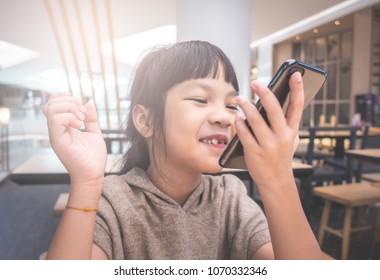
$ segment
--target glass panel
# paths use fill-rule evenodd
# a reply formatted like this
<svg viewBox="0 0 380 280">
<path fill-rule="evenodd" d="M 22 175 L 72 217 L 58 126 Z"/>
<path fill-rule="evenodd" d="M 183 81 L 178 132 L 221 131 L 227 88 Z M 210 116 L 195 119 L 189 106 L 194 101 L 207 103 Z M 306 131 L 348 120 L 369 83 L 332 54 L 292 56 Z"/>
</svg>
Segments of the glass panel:
<svg viewBox="0 0 380 280">
<path fill-rule="evenodd" d="M 304 111 L 302 117 L 301 128 L 304 127 L 308 127 L 313 125 L 310 123 L 311 109 L 311 105 L 308 105 Z"/>
<path fill-rule="evenodd" d="M 342 34 L 341 51 L 341 59 L 344 60 L 351 62 L 352 58 L 352 31 L 347 31 Z"/>
<path fill-rule="evenodd" d="M 340 91 L 339 98 L 342 100 L 346 100 L 350 99 L 351 93 L 351 63 L 346 62 L 342 62 L 341 66 L 340 67 Z"/>
<path fill-rule="evenodd" d="M 313 58 L 314 44 L 314 40 L 311 39 L 307 41 L 305 45 L 305 62 L 308 63 L 312 64 L 313 62 Z"/>
<path fill-rule="evenodd" d="M 339 57 L 339 35 L 337 34 L 333 34 L 335 35 L 330 35 L 328 36 L 327 55 L 327 59 L 330 60 L 337 60 Z"/>
<path fill-rule="evenodd" d="M 339 114 L 338 123 L 341 124 L 350 124 L 349 113 L 350 110 L 349 103 L 342 103 L 340 104 L 339 105 Z"/>
<path fill-rule="evenodd" d="M 316 63 L 320 63 L 325 61 L 326 47 L 326 38 L 322 37 L 321 38 L 317 38 L 315 41 L 316 48 L 315 55 L 315 59 Z"/>
<path fill-rule="evenodd" d="M 300 43 L 294 43 L 293 45 L 292 52 L 292 56 L 294 59 L 301 60 L 301 50 L 302 44 Z"/>
<path fill-rule="evenodd" d="M 321 104 L 315 104 L 314 107 L 314 121 L 315 125 L 318 125 L 319 123 L 319 119 L 320 117 L 323 113 L 323 105 Z"/>
<path fill-rule="evenodd" d="M 336 120 L 336 105 L 334 104 L 327 104 L 326 107 L 326 122 L 331 123 L 332 119 L 331 120 L 332 115 Z"/>
<path fill-rule="evenodd" d="M 336 64 L 332 64 L 327 67 L 328 78 L 327 81 L 327 94 L 326 98 L 329 100 L 334 100 L 336 99 L 337 81 L 337 68 Z"/>
<path fill-rule="evenodd" d="M 301 47 L 301 54 L 299 54 L 299 41 L 293 45 L 293 56 L 299 56 L 306 62 L 314 65 L 327 71 L 328 75 L 327 81 L 321 90 L 317 94 L 310 109 L 305 110 L 302 121 L 300 125 L 307 126 L 311 118 L 317 126 L 320 115 L 324 115 L 327 122 L 330 122 L 330 116 L 336 116 L 336 123 L 350 124 L 350 111 L 352 68 L 353 34 L 353 30 L 346 30 L 341 32 L 333 33 L 303 41 Z M 379 69 L 372 69 L 373 71 Z M 334 102 L 340 102 L 337 104 Z"/>
<path fill-rule="evenodd" d="M 324 93 L 323 95 L 324 89 L 324 85 L 318 92 L 315 97 L 314 99 L 317 100 L 323 100 L 323 97 Z"/>
</svg>

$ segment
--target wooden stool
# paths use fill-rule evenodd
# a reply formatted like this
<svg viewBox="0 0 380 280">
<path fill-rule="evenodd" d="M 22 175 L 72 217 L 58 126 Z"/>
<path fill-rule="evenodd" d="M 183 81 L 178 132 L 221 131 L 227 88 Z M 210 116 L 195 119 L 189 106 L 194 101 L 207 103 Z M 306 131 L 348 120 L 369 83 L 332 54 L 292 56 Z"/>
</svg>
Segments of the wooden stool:
<svg viewBox="0 0 380 280">
<path fill-rule="evenodd" d="M 380 173 L 365 173 L 361 175 L 361 179 L 367 181 L 380 184 Z"/>
<path fill-rule="evenodd" d="M 359 232 L 373 229 L 373 225 L 363 225 L 364 216 L 366 207 L 369 205 L 380 201 L 380 189 L 367 184 L 355 183 L 357 184 L 350 184 L 319 187 L 315 187 L 313 191 L 315 195 L 325 199 L 325 203 L 321 219 L 321 221 L 318 233 L 318 241 L 321 247 L 322 246 L 324 235 L 326 231 L 341 238 L 342 238 L 342 252 L 341 259 L 347 259 L 349 251 L 350 237 L 351 232 Z M 343 225 L 343 229 L 334 229 L 328 226 L 328 222 L 332 203 L 337 203 L 345 206 L 345 213 Z M 352 222 L 353 208 L 355 207 L 359 207 L 359 212 L 358 219 L 359 225 L 355 227 L 352 227 Z"/>
</svg>

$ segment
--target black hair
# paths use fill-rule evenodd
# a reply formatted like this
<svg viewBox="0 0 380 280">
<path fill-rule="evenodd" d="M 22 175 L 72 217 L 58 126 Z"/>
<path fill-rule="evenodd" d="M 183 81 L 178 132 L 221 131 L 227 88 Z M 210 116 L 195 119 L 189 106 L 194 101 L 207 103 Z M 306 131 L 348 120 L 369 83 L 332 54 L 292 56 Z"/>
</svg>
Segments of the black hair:
<svg viewBox="0 0 380 280">
<path fill-rule="evenodd" d="M 217 78 L 220 73 L 224 73 L 224 80 L 232 85 L 237 93 L 239 90 L 238 83 L 234 69 L 230 61 L 221 49 L 207 42 L 201 41 L 188 41 L 154 49 L 142 59 L 135 71 L 132 84 L 130 91 L 130 108 L 126 126 L 126 136 L 129 146 L 127 153 L 124 155 L 122 167 L 120 171 L 121 174 L 125 173 L 135 167 L 139 167 L 145 170 L 149 167 L 150 160 L 148 147 L 144 138 L 137 130 L 134 125 L 132 117 L 133 108 L 137 105 L 141 105 L 149 109 L 149 122 L 153 130 L 152 141 L 152 148 L 154 151 L 156 140 L 165 135 L 164 118 L 166 94 L 172 87 L 185 81 L 193 79 L 210 78 Z M 163 140 L 165 144 L 164 136 Z"/>
</svg>

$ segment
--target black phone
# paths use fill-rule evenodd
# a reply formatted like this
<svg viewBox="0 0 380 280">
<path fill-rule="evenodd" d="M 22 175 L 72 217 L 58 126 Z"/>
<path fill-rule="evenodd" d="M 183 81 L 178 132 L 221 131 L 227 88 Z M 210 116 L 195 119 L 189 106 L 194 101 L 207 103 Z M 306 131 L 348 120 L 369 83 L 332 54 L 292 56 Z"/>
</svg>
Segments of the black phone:
<svg viewBox="0 0 380 280">
<path fill-rule="evenodd" d="M 284 114 L 286 113 L 289 103 L 289 94 L 290 90 L 289 85 L 289 77 L 295 72 L 300 72 L 303 77 L 305 108 L 311 101 L 322 87 L 327 78 L 327 73 L 323 70 L 303 62 L 293 59 L 289 59 L 283 63 L 274 76 L 268 86 L 277 98 L 283 110 Z M 229 168 L 246 169 L 246 166 L 244 158 L 243 147 L 237 135 L 236 134 L 226 148 L 219 160 L 220 167 Z M 266 122 L 269 123 L 266 113 L 259 99 L 255 105 Z M 250 128 L 247 119 L 245 124 Z"/>
</svg>

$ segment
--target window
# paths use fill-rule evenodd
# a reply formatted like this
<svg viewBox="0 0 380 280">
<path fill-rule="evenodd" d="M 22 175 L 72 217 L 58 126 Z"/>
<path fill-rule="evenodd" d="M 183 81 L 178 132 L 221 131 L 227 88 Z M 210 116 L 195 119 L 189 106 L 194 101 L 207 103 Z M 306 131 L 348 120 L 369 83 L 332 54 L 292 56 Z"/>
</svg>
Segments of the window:
<svg viewBox="0 0 380 280">
<path fill-rule="evenodd" d="M 342 32 L 325 35 L 299 42 L 293 44 L 293 54 L 295 58 L 323 69 L 328 72 L 328 77 L 327 81 L 315 98 L 305 111 L 303 115 L 302 125 L 307 126 L 313 123 L 317 125 L 321 114 L 325 116 L 326 122 L 330 122 L 331 117 L 334 116 L 338 124 L 349 124 L 350 120 L 350 107 L 351 85 L 349 81 L 351 81 L 352 49 L 352 30 L 347 30 Z"/>
</svg>

